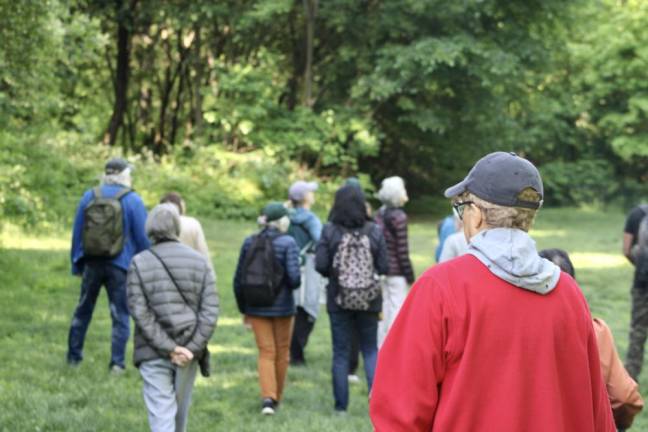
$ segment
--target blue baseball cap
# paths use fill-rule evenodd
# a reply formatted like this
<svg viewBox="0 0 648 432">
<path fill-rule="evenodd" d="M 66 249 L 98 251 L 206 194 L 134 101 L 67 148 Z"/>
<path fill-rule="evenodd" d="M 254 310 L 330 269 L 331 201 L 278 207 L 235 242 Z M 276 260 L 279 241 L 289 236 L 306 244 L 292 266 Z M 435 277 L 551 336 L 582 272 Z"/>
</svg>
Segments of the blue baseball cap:
<svg viewBox="0 0 648 432">
<path fill-rule="evenodd" d="M 482 199 L 491 203 L 503 206 L 536 209 L 541 207 L 544 194 L 542 181 L 539 171 L 532 163 L 512 152 L 499 152 L 489 153 L 477 162 L 463 181 L 445 190 L 445 198 L 453 198 L 465 192 L 469 192 Z M 537 192 L 541 198 L 539 202 L 523 200 L 519 198 L 520 193 L 527 188 L 531 188 Z"/>
</svg>

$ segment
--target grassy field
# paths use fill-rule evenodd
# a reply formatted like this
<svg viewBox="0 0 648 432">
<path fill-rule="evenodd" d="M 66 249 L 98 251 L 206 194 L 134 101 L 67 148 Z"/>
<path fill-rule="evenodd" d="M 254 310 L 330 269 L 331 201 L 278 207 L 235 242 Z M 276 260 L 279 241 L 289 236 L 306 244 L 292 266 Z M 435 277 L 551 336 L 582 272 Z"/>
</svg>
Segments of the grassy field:
<svg viewBox="0 0 648 432">
<path fill-rule="evenodd" d="M 77 369 L 69 369 L 65 363 L 68 325 L 78 297 L 79 280 L 69 275 L 68 234 L 31 235 L 6 227 L 0 238 L 0 348 L 0 431 L 143 431 L 148 429 L 139 376 L 135 368 L 129 367 L 125 376 L 113 377 L 107 372 L 110 344 L 110 320 L 105 293 L 100 297 L 87 338 L 84 363 Z M 255 225 L 237 222 L 203 221 L 217 272 L 222 311 L 217 330 L 210 344 L 214 373 L 210 379 L 198 378 L 189 423 L 190 431 L 366 431 L 372 429 L 367 416 L 366 387 L 360 384 L 352 387 L 350 416 L 342 418 L 334 416 L 330 380 L 331 345 L 327 316 L 322 312 L 308 348 L 309 368 L 290 370 L 284 404 L 276 417 L 267 419 L 260 416 L 256 372 L 256 351 L 251 333 L 242 327 L 231 290 L 231 278 L 241 240 Z M 534 235 L 540 247 L 562 247 L 572 254 L 580 281 L 594 314 L 606 320 L 615 334 L 620 352 L 625 354 L 629 316 L 629 289 L 632 271 L 619 252 L 623 215 L 617 211 L 549 210 L 541 212 Z M 411 227 L 412 254 L 418 274 L 432 264 L 436 237 L 435 222 L 417 220 Z M 648 415 L 643 414 L 636 422 L 635 430 L 648 430 Z M 643 388 L 648 384 L 648 373 L 644 373 Z M 133 352 L 130 340 L 128 356 Z"/>
</svg>

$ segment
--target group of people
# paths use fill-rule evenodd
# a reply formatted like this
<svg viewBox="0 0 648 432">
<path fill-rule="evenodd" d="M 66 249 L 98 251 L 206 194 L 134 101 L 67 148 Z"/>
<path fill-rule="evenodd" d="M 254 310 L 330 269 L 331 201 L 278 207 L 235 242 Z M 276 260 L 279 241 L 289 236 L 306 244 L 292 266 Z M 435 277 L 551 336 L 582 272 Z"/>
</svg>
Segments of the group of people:
<svg viewBox="0 0 648 432">
<path fill-rule="evenodd" d="M 242 247 L 234 279 L 234 289 L 239 309 L 253 330 L 259 351 L 258 368 L 263 414 L 274 414 L 281 401 L 288 365 L 301 366 L 306 364 L 305 348 L 318 316 L 321 287 L 326 284 L 326 305 L 331 329 L 333 358 L 332 367 L 334 406 L 335 412 L 344 413 L 349 405 L 349 378 L 358 355 L 353 346 L 362 354 L 369 392 L 372 385 L 378 349 L 407 294 L 408 284 L 415 280 L 409 254 L 406 213 L 401 209 L 408 199 L 403 180 L 399 177 L 390 177 L 383 181 L 378 197 L 383 204 L 374 217 L 358 179 L 350 179 L 337 191 L 327 224 L 323 225 L 311 209 L 318 184 L 298 181 L 289 188 L 289 203 L 273 202 L 265 207 L 259 220 L 261 230 L 246 238 Z M 268 299 L 259 294 L 274 291 Z M 274 283 L 272 275 L 278 275 Z"/>
<path fill-rule="evenodd" d="M 299 180 L 290 187 L 287 202 L 271 202 L 262 209 L 258 229 L 243 241 L 233 282 L 237 306 L 257 343 L 261 414 L 274 415 L 282 400 L 289 366 L 305 366 L 308 339 L 316 323 L 322 300 L 327 304 L 332 344 L 332 382 L 335 413 L 345 414 L 349 403 L 349 382 L 361 351 L 370 401 L 370 416 L 376 431 L 465 431 L 469 430 L 526 431 L 614 431 L 628 428 L 643 405 L 636 381 L 641 369 L 648 318 L 648 207 L 638 207 L 628 219 L 623 251 L 637 267 L 634 286 L 631 340 L 627 372 L 619 358 L 609 328 L 601 319 L 592 319 L 567 252 L 559 250 L 538 251 L 528 232 L 543 201 L 543 184 L 536 167 L 514 153 L 494 152 L 479 160 L 464 180 L 446 191 L 454 212 L 439 225 L 438 264 L 416 280 L 409 255 L 408 222 L 403 207 L 409 198 L 401 177 L 385 178 L 376 196 L 382 204 L 374 213 L 358 180 L 351 177 L 337 191 L 325 225 L 312 211 L 318 184 Z M 210 376 L 210 358 L 207 346 L 220 312 L 214 272 L 200 223 L 187 215 L 181 195 L 169 192 L 148 215 L 141 198 L 131 188 L 132 165 L 120 158 L 107 162 L 101 186 L 87 191 L 79 203 L 74 226 L 71 255 L 73 274 L 82 275 L 81 294 L 70 328 L 67 361 L 74 366 L 82 362 L 83 343 L 101 285 L 107 288 L 113 325 L 110 370 L 116 374 L 123 372 L 131 316 L 135 324 L 134 364 L 139 368 L 151 431 L 185 431 L 196 371 Z"/>
</svg>

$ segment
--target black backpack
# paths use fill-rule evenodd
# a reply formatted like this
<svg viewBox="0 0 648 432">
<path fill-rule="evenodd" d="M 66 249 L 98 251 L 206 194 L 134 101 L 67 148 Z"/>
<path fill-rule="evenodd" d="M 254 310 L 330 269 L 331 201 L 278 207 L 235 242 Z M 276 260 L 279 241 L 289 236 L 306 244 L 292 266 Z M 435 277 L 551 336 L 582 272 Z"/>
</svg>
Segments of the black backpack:
<svg viewBox="0 0 648 432">
<path fill-rule="evenodd" d="M 98 257 L 111 258 L 117 256 L 122 251 L 125 241 L 123 222 L 123 210 L 120 200 L 133 190 L 127 188 L 123 189 L 117 193 L 114 197 L 103 197 L 101 191 L 101 187 L 94 188 L 94 197 L 90 203 L 84 208 L 84 222 L 82 239 L 84 255 L 91 257 Z"/>
<path fill-rule="evenodd" d="M 278 236 L 271 236 L 266 233 L 262 232 L 253 237 L 251 245 L 246 254 L 242 269 L 242 285 L 245 302 L 248 306 L 255 307 L 268 307 L 273 305 L 279 293 L 280 286 L 284 276 L 285 270 L 277 258 L 274 250 L 273 241 Z"/>
</svg>

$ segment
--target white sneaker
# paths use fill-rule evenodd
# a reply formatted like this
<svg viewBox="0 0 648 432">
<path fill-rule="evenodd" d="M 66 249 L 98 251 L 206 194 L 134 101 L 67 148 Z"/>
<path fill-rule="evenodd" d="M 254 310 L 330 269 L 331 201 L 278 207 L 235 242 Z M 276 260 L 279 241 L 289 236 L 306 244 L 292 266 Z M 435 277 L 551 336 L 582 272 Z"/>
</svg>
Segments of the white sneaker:
<svg viewBox="0 0 648 432">
<path fill-rule="evenodd" d="M 262 409 L 261 413 L 262 415 L 271 416 L 275 414 L 275 402 L 271 399 L 267 398 L 269 399 L 264 399 L 262 405 Z"/>
<path fill-rule="evenodd" d="M 348 382 L 353 384 L 357 384 L 360 383 L 360 379 L 358 375 L 354 374 L 350 374 L 352 375 L 348 375 Z"/>
</svg>

